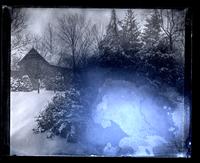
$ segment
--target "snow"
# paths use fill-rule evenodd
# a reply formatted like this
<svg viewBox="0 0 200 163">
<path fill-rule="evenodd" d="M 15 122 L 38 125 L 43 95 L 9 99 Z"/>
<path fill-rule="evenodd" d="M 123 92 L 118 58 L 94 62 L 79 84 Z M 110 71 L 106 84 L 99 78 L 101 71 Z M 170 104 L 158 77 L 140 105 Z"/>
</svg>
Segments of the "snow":
<svg viewBox="0 0 200 163">
<path fill-rule="evenodd" d="M 53 139 L 48 138 L 50 133 L 44 133 L 34 134 L 32 129 L 36 127 L 35 117 L 39 115 L 40 111 L 44 110 L 47 105 L 57 93 L 64 95 L 65 92 L 59 92 L 55 93 L 52 91 L 41 90 L 39 94 L 35 91 L 29 92 L 11 92 L 11 114 L 10 137 L 11 142 L 10 155 L 27 156 L 43 156 L 50 155 L 54 156 L 61 155 L 78 155 L 82 154 L 89 155 L 84 151 L 95 151 L 95 149 L 89 147 L 79 142 L 77 143 L 66 143 L 66 139 L 56 136 L 52 138 Z"/>
<path fill-rule="evenodd" d="M 63 122 L 59 128 L 59 133 L 61 133 L 61 132 L 66 126 L 65 122 L 64 124 Z"/>
<path fill-rule="evenodd" d="M 116 147 L 113 147 L 111 143 L 107 143 L 103 150 L 104 154 L 107 155 L 114 155 L 116 153 L 117 149 Z"/>
<path fill-rule="evenodd" d="M 54 155 L 69 154 L 78 155 L 82 154 L 86 156 L 89 155 L 97 156 L 101 155 L 110 156 L 121 156 L 148 157 L 156 156 L 160 151 L 165 150 L 170 151 L 174 146 L 170 146 L 173 133 L 179 138 L 184 140 L 189 128 L 189 108 L 184 106 L 183 102 L 179 101 L 176 108 L 172 108 L 166 104 L 158 103 L 158 99 L 149 93 L 145 92 L 146 87 L 140 87 L 136 86 L 132 83 L 122 80 L 109 80 L 103 84 L 99 89 L 99 97 L 94 108 L 91 121 L 89 119 L 86 135 L 86 140 L 87 144 L 83 142 L 73 143 L 67 143 L 65 138 L 55 137 L 51 139 L 47 139 L 48 133 L 34 134 L 32 129 L 36 127 L 35 117 L 43 110 L 55 95 L 56 94 L 52 91 L 41 90 L 39 94 L 35 91 L 29 92 L 11 92 L 11 128 L 10 132 L 11 142 L 11 155 L 20 155 L 24 156 L 37 155 Z M 178 158 L 186 156 L 182 152 L 176 154 Z M 128 149 L 128 153 L 122 154 L 118 153 L 120 150 L 125 151 Z M 101 146 L 102 153 L 98 151 L 97 146 Z M 63 128 L 64 124 L 60 128 L 60 132 Z M 64 92 L 59 92 L 63 95 L 64 95 Z M 172 96 L 173 92 L 169 94 Z M 186 107 L 186 113 L 184 110 Z"/>
<path fill-rule="evenodd" d="M 49 91 L 41 90 L 39 94 L 35 91 L 29 92 L 11 92 L 11 112 L 10 114 L 11 118 L 10 131 L 11 149 L 10 151 L 11 155 L 42 155 L 51 154 L 56 151 L 61 149 L 58 149 L 63 146 L 63 140 L 56 138 L 54 140 L 46 139 L 46 135 L 44 134 L 34 134 L 32 130 L 35 126 L 35 118 L 41 110 L 43 110 L 48 103 L 55 94 L 53 91 Z"/>
</svg>

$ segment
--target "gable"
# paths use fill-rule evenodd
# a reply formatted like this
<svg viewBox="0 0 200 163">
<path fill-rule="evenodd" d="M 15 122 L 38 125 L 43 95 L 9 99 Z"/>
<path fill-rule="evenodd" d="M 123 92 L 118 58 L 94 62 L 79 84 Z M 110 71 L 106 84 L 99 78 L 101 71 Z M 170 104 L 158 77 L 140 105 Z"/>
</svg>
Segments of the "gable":
<svg viewBox="0 0 200 163">
<path fill-rule="evenodd" d="M 21 73 L 30 75 L 32 78 L 36 78 L 44 76 L 55 76 L 59 73 L 61 73 L 63 75 L 69 75 L 70 72 L 71 74 L 71 69 L 58 66 L 52 65 L 43 58 L 35 49 L 31 49 L 22 59 L 18 64 L 19 64 Z"/>
<path fill-rule="evenodd" d="M 22 61 L 19 61 L 18 65 L 22 65 L 28 61 L 35 60 L 37 60 L 45 64 L 49 64 L 37 51 L 33 48 L 20 60 Z"/>
</svg>

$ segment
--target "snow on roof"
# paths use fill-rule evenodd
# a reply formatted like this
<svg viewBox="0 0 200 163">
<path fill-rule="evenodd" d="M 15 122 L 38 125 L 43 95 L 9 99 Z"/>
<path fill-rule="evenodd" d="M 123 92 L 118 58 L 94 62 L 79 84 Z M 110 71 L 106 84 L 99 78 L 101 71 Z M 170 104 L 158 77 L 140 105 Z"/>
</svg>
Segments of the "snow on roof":
<svg viewBox="0 0 200 163">
<path fill-rule="evenodd" d="M 51 65 L 54 66 L 65 68 L 65 67 L 68 68 L 70 67 L 67 65 L 66 65 L 59 63 L 60 57 L 57 57 L 60 55 L 46 55 L 46 57 L 42 56 L 41 53 L 38 52 L 35 48 L 31 48 L 31 50 L 29 52 L 25 53 L 21 60 L 20 59 L 19 64 L 23 62 L 23 60 L 27 60 L 25 59 L 30 58 L 30 60 L 33 55 L 37 55 L 37 57 L 38 57 L 46 62 Z"/>
<path fill-rule="evenodd" d="M 41 56 L 38 52 L 38 51 L 33 48 L 19 61 L 19 65 L 20 64 L 24 62 L 24 60 L 31 59 L 32 57 L 36 57 L 39 58 L 44 61 L 48 63 L 44 58 L 44 57 Z"/>
</svg>

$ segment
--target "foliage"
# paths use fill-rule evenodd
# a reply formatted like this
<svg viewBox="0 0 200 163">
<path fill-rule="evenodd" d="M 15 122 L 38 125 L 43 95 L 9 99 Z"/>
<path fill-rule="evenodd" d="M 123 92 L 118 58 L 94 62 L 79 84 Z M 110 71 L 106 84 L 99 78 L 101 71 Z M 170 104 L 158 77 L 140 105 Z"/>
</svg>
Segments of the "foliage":
<svg viewBox="0 0 200 163">
<path fill-rule="evenodd" d="M 120 43 L 122 47 L 126 54 L 127 51 L 128 52 L 135 53 L 139 51 L 141 44 L 140 46 L 140 41 L 139 37 L 141 32 L 139 30 L 134 13 L 132 9 L 128 9 L 125 18 L 121 21 L 119 21 L 119 24 L 121 28 L 120 32 L 119 30 L 120 36 Z"/>
<path fill-rule="evenodd" d="M 100 64 L 100 65 L 104 66 L 115 67 L 121 67 L 128 64 L 131 64 L 132 60 L 131 58 L 138 52 L 141 45 L 139 38 L 140 31 L 139 30 L 136 24 L 136 22 L 133 11 L 131 10 L 127 10 L 127 14 L 123 21 L 118 21 L 116 15 L 116 14 L 114 9 L 113 8 L 109 25 L 108 25 L 106 34 L 104 38 L 100 43 L 100 55 L 98 59 Z M 120 25 L 121 29 L 118 29 Z"/>
<path fill-rule="evenodd" d="M 143 36 L 142 38 L 144 42 L 146 47 L 153 47 L 157 46 L 161 37 L 161 21 L 157 14 L 157 10 L 154 10 L 154 11 L 151 16 L 151 17 L 146 19 L 147 24 L 145 26 L 144 33 L 143 31 Z"/>
<path fill-rule="evenodd" d="M 64 138 L 66 138 L 67 142 L 75 142 L 79 141 L 81 137 L 81 133 L 84 129 L 84 113 L 83 102 L 81 102 L 80 94 L 81 93 L 73 88 L 71 88 L 65 92 L 65 96 L 60 95 L 58 94 L 53 97 L 52 102 L 48 104 L 47 108 L 41 112 L 39 116 L 36 118 L 37 126 L 34 130 L 35 133 L 41 133 L 46 132 L 48 138 L 51 138 L 55 136 L 60 136 Z"/>
<path fill-rule="evenodd" d="M 33 88 L 30 78 L 27 76 L 29 75 L 25 75 L 21 78 L 15 78 L 11 77 L 11 91 L 25 91 L 29 92 L 27 91 L 32 91 L 33 89 Z"/>
</svg>

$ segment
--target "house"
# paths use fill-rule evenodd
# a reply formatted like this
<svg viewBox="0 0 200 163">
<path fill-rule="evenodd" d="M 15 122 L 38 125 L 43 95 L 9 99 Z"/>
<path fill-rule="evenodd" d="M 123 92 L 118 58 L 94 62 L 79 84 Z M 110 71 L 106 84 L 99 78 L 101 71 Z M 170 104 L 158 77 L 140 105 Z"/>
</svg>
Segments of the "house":
<svg viewBox="0 0 200 163">
<path fill-rule="evenodd" d="M 52 65 L 48 62 L 33 48 L 18 62 L 19 68 L 20 66 L 19 71 L 21 76 L 24 75 L 28 75 L 30 78 L 35 89 L 38 87 L 38 81 L 43 79 L 46 78 L 50 78 L 48 79 L 55 77 L 59 74 L 60 74 L 64 77 L 64 81 L 67 81 L 69 78 L 71 74 L 71 69 L 67 68 L 60 67 L 58 66 Z"/>
</svg>

